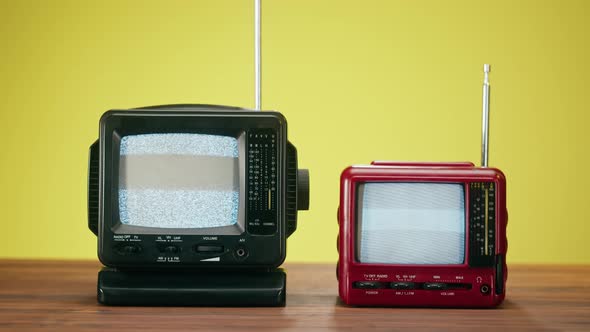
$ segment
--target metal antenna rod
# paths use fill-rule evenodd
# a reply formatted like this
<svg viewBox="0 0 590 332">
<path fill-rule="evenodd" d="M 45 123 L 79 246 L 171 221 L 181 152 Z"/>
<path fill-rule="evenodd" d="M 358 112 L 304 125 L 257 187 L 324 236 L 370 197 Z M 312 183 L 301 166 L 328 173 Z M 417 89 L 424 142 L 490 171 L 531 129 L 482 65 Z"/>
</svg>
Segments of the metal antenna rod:
<svg viewBox="0 0 590 332">
<path fill-rule="evenodd" d="M 255 25 L 254 29 L 255 39 L 255 103 L 255 109 L 260 112 L 261 108 L 261 0 L 255 0 L 255 11 L 254 15 L 255 19 Z"/>
<path fill-rule="evenodd" d="M 491 69 L 490 64 L 484 64 L 484 72 L 483 95 L 483 105 L 482 128 L 482 167 L 488 167 L 488 153 L 489 131 L 489 104 L 490 88 L 489 79 L 488 75 Z"/>
</svg>

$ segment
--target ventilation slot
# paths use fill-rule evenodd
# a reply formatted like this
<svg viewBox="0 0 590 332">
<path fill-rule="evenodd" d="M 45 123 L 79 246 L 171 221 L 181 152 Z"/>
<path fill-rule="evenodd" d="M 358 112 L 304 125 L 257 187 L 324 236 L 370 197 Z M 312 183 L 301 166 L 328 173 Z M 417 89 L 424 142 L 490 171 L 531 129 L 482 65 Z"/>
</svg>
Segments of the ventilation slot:
<svg viewBox="0 0 590 332">
<path fill-rule="evenodd" d="M 287 143 L 287 154 L 286 171 L 287 175 L 286 184 L 286 203 L 287 237 L 291 235 L 297 228 L 297 152 L 295 147 L 291 143 Z"/>
<path fill-rule="evenodd" d="M 99 147 L 98 140 L 90 146 L 89 157 L 88 190 L 88 227 L 96 236 L 98 232 L 98 228 L 99 196 Z"/>
</svg>

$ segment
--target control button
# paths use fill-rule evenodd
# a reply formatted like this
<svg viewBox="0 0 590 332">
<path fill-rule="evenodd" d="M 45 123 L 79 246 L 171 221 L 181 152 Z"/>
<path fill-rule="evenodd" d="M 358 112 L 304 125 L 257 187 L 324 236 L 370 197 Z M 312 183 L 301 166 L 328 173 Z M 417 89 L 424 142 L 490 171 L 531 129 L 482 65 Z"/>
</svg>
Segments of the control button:
<svg viewBox="0 0 590 332">
<path fill-rule="evenodd" d="M 411 282 L 391 282 L 390 284 L 390 288 L 394 289 L 403 290 L 414 289 L 415 287 L 415 283 Z"/>
<path fill-rule="evenodd" d="M 195 247 L 195 251 L 199 253 L 219 253 L 223 252 L 224 247 L 220 245 L 198 245 Z"/>
<path fill-rule="evenodd" d="M 423 285 L 423 289 L 428 290 L 443 290 L 447 289 L 447 285 L 444 283 L 424 283 Z"/>
<path fill-rule="evenodd" d="M 368 289 L 376 289 L 381 288 L 381 284 L 380 282 L 364 281 L 358 281 L 353 283 L 353 288 Z"/>
</svg>

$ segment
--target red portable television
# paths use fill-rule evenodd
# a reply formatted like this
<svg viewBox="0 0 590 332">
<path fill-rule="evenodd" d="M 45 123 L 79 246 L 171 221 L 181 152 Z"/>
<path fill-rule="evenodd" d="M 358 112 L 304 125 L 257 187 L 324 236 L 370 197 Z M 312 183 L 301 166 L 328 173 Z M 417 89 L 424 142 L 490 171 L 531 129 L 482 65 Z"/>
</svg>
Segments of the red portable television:
<svg viewBox="0 0 590 332">
<path fill-rule="evenodd" d="M 340 204 L 338 213 L 339 229 L 338 249 L 339 259 L 337 270 L 340 297 L 346 304 L 364 306 L 465 307 L 495 307 L 504 300 L 507 273 L 506 260 L 507 240 L 506 179 L 500 170 L 487 167 L 489 85 L 487 77 L 490 65 L 485 65 L 484 99 L 482 168 L 469 162 L 441 163 L 375 162 L 370 165 L 352 166 L 344 170 L 341 177 Z"/>
</svg>

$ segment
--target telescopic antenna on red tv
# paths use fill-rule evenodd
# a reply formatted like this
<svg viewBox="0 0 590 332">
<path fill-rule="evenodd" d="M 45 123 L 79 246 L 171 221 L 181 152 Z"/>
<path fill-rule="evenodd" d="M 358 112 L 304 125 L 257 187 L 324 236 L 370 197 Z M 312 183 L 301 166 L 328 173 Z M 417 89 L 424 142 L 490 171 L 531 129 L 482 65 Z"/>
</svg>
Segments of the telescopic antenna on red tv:
<svg viewBox="0 0 590 332">
<path fill-rule="evenodd" d="M 482 156 L 481 167 L 488 167 L 488 159 L 489 137 L 489 98 L 490 94 L 489 73 L 491 69 L 490 64 L 484 64 L 484 71 L 483 94 L 483 99 L 482 106 L 483 104 L 482 127 Z"/>
</svg>

